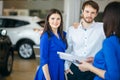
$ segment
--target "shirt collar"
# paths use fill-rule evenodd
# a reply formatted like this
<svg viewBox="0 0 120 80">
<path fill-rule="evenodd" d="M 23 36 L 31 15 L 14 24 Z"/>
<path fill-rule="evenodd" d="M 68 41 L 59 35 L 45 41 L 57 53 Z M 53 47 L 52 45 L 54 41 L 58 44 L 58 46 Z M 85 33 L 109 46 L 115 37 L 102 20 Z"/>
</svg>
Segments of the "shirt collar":
<svg viewBox="0 0 120 80">
<path fill-rule="evenodd" d="M 79 26 L 79 28 L 82 28 L 83 30 L 82 21 L 84 19 L 81 19 Z M 90 24 L 89 28 L 95 27 L 94 26 L 95 21 L 93 21 L 91 25 Z M 88 29 L 88 28 L 87 27 L 87 29 Z"/>
</svg>

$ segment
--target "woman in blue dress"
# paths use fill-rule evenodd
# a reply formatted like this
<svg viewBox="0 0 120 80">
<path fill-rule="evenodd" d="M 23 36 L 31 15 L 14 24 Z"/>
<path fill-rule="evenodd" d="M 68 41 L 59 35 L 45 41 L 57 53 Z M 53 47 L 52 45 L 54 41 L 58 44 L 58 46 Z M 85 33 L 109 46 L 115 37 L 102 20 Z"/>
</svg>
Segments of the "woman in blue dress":
<svg viewBox="0 0 120 80">
<path fill-rule="evenodd" d="M 96 78 L 95 76 L 94 80 L 120 80 L 120 2 L 112 2 L 108 4 L 105 9 L 104 12 L 103 20 L 104 24 L 104 31 L 106 35 L 107 38 L 104 40 L 102 48 L 96 55 L 94 61 L 93 65 L 83 61 L 81 63 L 79 66 L 79 69 L 83 71 L 90 71 L 96 74 Z"/>
<path fill-rule="evenodd" d="M 46 16 L 44 29 L 40 39 L 40 66 L 38 70 L 37 71 L 35 78 L 35 80 L 65 80 L 64 71 L 64 60 L 60 59 L 59 55 L 57 53 L 58 51 L 63 52 L 65 52 L 65 50 L 67 47 L 66 34 L 63 30 L 63 19 L 61 14 L 59 10 L 55 9 L 51 9 L 48 13 L 48 15 Z"/>
</svg>

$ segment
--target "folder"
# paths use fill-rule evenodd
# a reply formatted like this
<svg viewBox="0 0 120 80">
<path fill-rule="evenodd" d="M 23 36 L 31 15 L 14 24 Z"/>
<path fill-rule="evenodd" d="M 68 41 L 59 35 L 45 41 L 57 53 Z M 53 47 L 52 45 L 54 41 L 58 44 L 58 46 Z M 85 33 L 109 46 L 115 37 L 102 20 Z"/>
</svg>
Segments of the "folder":
<svg viewBox="0 0 120 80">
<path fill-rule="evenodd" d="M 73 63 L 81 64 L 80 63 L 82 62 L 79 62 L 85 60 L 85 57 L 82 57 L 75 55 L 63 52 L 57 52 L 57 53 L 61 59 L 69 61 Z"/>
</svg>

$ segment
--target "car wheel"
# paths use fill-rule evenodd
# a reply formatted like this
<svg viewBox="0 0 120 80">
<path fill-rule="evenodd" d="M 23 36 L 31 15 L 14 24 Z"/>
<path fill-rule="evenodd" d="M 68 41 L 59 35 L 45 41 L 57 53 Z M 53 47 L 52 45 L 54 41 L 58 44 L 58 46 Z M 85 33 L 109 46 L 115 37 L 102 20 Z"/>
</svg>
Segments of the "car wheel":
<svg viewBox="0 0 120 80">
<path fill-rule="evenodd" d="M 27 40 L 24 41 L 19 44 L 18 51 L 19 56 L 24 59 L 28 59 L 35 58 L 34 52 L 33 49 L 33 43 L 31 41 Z"/>
<path fill-rule="evenodd" d="M 10 75 L 10 74 L 12 71 L 13 66 L 13 62 L 14 58 L 13 53 L 12 51 L 8 51 L 10 52 L 8 53 L 3 66 L 2 69 L 1 74 L 2 76 L 6 76 Z"/>
</svg>

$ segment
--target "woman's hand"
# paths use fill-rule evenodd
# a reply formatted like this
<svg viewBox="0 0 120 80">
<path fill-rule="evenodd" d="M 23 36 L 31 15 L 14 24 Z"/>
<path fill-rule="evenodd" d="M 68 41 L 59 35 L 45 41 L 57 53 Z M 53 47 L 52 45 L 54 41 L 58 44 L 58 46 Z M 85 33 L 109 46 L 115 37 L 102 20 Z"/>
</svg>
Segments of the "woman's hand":
<svg viewBox="0 0 120 80">
<path fill-rule="evenodd" d="M 89 71 L 89 70 L 92 65 L 93 64 L 83 61 L 82 60 L 81 64 L 78 65 L 78 67 L 82 72 Z"/>
<path fill-rule="evenodd" d="M 105 79 L 105 75 L 104 77 L 106 70 L 104 70 L 94 67 L 91 63 L 84 61 L 82 61 L 81 64 L 78 65 L 78 67 L 81 71 L 85 72 L 86 71 L 90 71 L 101 77 L 101 78 Z"/>
</svg>

